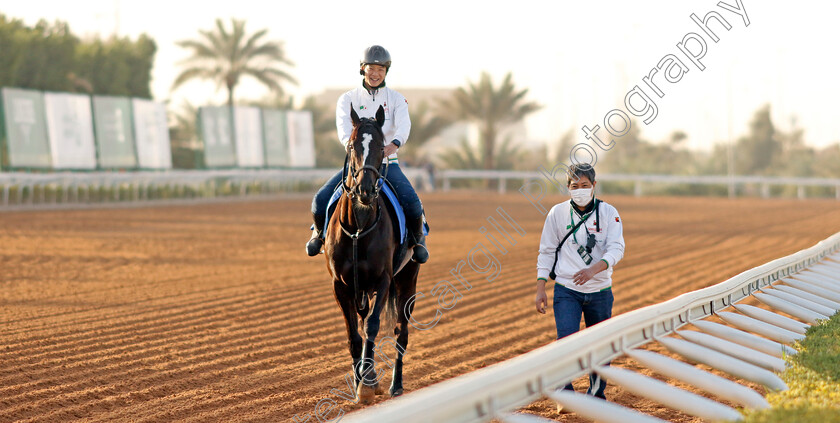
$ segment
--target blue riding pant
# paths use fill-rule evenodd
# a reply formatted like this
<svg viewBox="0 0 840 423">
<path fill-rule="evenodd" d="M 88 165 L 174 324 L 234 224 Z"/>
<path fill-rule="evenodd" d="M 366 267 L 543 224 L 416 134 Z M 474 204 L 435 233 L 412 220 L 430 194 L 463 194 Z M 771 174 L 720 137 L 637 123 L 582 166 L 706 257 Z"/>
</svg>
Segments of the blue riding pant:
<svg viewBox="0 0 840 423">
<path fill-rule="evenodd" d="M 587 328 L 610 318 L 614 299 L 610 288 L 599 292 L 589 293 L 583 293 L 568 288 L 555 282 L 553 307 L 558 340 L 579 331 L 582 313 Z M 606 387 L 606 381 L 602 380 L 597 374 L 593 373 L 590 376 L 590 386 L 587 393 L 605 399 L 604 391 Z M 570 382 L 564 389 L 575 390 Z"/>
<path fill-rule="evenodd" d="M 422 206 L 419 198 L 411 184 L 402 171 L 399 164 L 389 164 L 386 178 L 394 188 L 399 201 L 404 210 L 406 217 L 409 222 L 413 219 L 419 219 L 422 214 Z M 327 181 L 318 191 L 313 199 L 311 208 L 315 221 L 316 228 L 323 229 L 324 222 L 327 208 L 327 204 L 336 187 L 341 184 L 342 171 L 340 171 Z"/>
</svg>

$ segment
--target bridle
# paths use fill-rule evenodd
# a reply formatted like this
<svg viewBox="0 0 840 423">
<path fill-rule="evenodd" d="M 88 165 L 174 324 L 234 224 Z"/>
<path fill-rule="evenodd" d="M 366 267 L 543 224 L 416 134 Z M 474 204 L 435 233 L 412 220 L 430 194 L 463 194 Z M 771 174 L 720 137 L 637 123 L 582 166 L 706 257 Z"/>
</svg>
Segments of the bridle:
<svg viewBox="0 0 840 423">
<path fill-rule="evenodd" d="M 356 191 L 357 186 L 349 186 L 347 183 L 346 172 L 349 171 L 354 182 L 359 172 L 372 171 L 375 177 L 373 203 L 378 202 L 379 195 L 381 188 L 384 183 L 383 179 L 387 177 L 388 167 L 387 160 L 384 166 L 384 170 L 381 174 L 379 169 L 372 165 L 364 164 L 360 169 L 355 169 L 352 163 L 349 159 L 356 137 L 355 137 L 348 142 L 348 150 L 345 157 L 345 162 L 342 171 L 342 184 L 343 192 L 352 202 L 357 195 L 360 195 Z M 376 215 L 372 224 L 366 228 L 359 227 L 354 232 L 346 227 L 340 219 L 338 221 L 343 233 L 353 241 L 352 251 L 354 299 L 360 311 L 367 307 L 367 303 L 360 298 L 358 286 L 358 240 L 370 233 L 375 229 L 381 218 L 381 207 L 376 207 Z M 358 129 L 372 122 L 374 127 L 377 128 L 375 120 L 370 118 L 362 118 Z M 359 222 L 355 215 L 355 208 L 351 207 L 351 211 L 354 215 L 354 221 Z M 358 133 L 357 129 L 354 134 Z"/>
<path fill-rule="evenodd" d="M 383 183 L 381 180 L 387 178 L 388 168 L 388 162 L 386 161 L 383 172 L 381 174 L 379 168 L 365 163 L 360 169 L 355 169 L 354 165 L 349 159 L 356 137 L 355 137 L 348 142 L 348 150 L 346 154 L 342 175 L 342 186 L 344 193 L 351 199 L 360 194 L 356 190 L 358 186 L 349 186 L 347 183 L 346 172 L 349 171 L 354 182 L 359 172 L 372 171 L 375 177 L 374 195 L 373 200 L 377 200 Z M 374 119 L 370 118 L 362 118 L 359 129 L 368 124 L 372 123 L 374 127 L 377 127 Z"/>
</svg>

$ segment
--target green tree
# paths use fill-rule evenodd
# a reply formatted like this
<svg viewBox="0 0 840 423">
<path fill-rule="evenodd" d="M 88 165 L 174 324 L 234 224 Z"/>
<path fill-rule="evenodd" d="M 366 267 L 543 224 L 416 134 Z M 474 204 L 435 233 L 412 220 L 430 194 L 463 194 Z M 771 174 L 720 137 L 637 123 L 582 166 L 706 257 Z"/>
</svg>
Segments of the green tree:
<svg viewBox="0 0 840 423">
<path fill-rule="evenodd" d="M 718 143 L 713 146 L 711 153 L 702 157 L 696 157 L 696 162 L 699 164 L 700 174 L 709 175 L 727 175 L 728 169 L 728 146 L 724 143 Z"/>
<path fill-rule="evenodd" d="M 770 175 L 781 176 L 790 176 L 807 177 L 814 176 L 815 171 L 814 167 L 816 155 L 816 151 L 805 143 L 804 136 L 804 129 L 797 126 L 795 119 L 792 119 L 790 132 L 784 132 L 777 129 L 775 135 L 778 145 L 770 167 L 765 173 Z"/>
<path fill-rule="evenodd" d="M 748 135 L 740 138 L 736 144 L 735 155 L 735 173 L 742 175 L 755 175 L 772 173 L 771 165 L 774 159 L 781 151 L 781 145 L 776 136 L 776 130 L 771 118 L 770 105 L 766 105 L 756 111 L 750 125 L 750 131 Z"/>
<path fill-rule="evenodd" d="M 512 74 L 508 73 L 498 87 L 494 86 L 491 77 L 488 73 L 483 72 L 478 83 L 468 82 L 468 86 L 459 88 L 455 91 L 452 97 L 444 102 L 444 109 L 453 119 L 476 123 L 479 128 L 479 147 L 481 151 L 481 163 L 484 169 L 490 169 L 499 168 L 496 154 L 501 151 L 497 148 L 497 138 L 502 128 L 520 121 L 526 116 L 542 108 L 537 103 L 524 100 L 529 89 L 518 90 L 512 80 Z"/>
<path fill-rule="evenodd" d="M 814 170 L 814 176 L 826 178 L 840 178 L 840 143 L 836 143 L 821 149 L 820 149 L 816 155 L 813 166 Z"/>
<path fill-rule="evenodd" d="M 9 19 L 0 13 L 0 85 L 43 90 L 62 91 L 70 91 L 74 88 L 69 76 L 75 64 L 74 52 L 80 40 L 71 33 L 67 23 L 57 22 L 50 24 L 41 19 L 33 28 L 25 26 L 20 19 Z"/>
<path fill-rule="evenodd" d="M 154 41 L 146 35 L 141 35 L 136 41 L 132 41 L 128 38 L 119 38 L 113 37 L 107 40 L 95 39 L 83 42 L 78 46 L 76 54 L 77 64 L 71 79 L 76 86 L 76 90 L 99 95 L 116 95 L 147 98 L 152 98 L 150 85 L 152 68 L 157 47 Z"/>
<path fill-rule="evenodd" d="M 243 77 L 251 77 L 267 87 L 275 93 L 283 94 L 282 82 L 296 83 L 295 78 L 281 68 L 285 66 L 295 66 L 287 57 L 282 42 L 263 40 L 268 30 L 264 29 L 248 35 L 245 30 L 245 20 L 230 19 L 232 28 L 228 30 L 221 19 L 217 19 L 214 30 L 200 30 L 198 39 L 179 41 L 177 45 L 191 51 L 191 56 L 183 61 L 184 68 L 172 85 L 173 90 L 189 80 L 196 79 L 216 81 L 217 87 L 226 87 L 228 94 L 228 106 L 234 105 L 234 90 Z"/>
<path fill-rule="evenodd" d="M 125 38 L 112 38 L 105 41 L 99 39 L 81 40 L 71 33 L 67 24 L 59 21 L 51 24 L 41 20 L 33 27 L 28 27 L 17 19 L 8 19 L 0 13 L 0 85 L 51 91 L 80 92 L 105 95 L 118 95 L 151 98 L 150 83 L 156 45 L 150 37 L 142 35 L 135 41 Z"/>
<path fill-rule="evenodd" d="M 673 132 L 665 141 L 656 143 L 643 139 L 636 121 L 631 121 L 631 127 L 625 135 L 614 138 L 615 145 L 603 154 L 598 157 L 598 165 L 604 172 L 613 173 L 640 174 L 692 174 L 697 173 L 694 157 L 694 153 L 681 146 L 687 135 L 680 131 Z"/>
<path fill-rule="evenodd" d="M 672 146 L 679 146 L 683 145 L 683 142 L 689 137 L 684 131 L 678 130 L 671 133 L 669 137 L 669 141 Z"/>
<path fill-rule="evenodd" d="M 194 144 L 199 138 L 197 124 L 198 108 L 189 102 L 185 100 L 178 111 L 171 113 L 170 137 L 172 145 L 185 147 Z"/>
<path fill-rule="evenodd" d="M 198 110 L 195 106 L 184 100 L 179 110 L 170 114 L 171 119 L 169 129 L 172 153 L 172 163 L 174 168 L 183 169 L 198 169 L 203 161 L 203 149 L 199 140 L 197 122 Z"/>
</svg>

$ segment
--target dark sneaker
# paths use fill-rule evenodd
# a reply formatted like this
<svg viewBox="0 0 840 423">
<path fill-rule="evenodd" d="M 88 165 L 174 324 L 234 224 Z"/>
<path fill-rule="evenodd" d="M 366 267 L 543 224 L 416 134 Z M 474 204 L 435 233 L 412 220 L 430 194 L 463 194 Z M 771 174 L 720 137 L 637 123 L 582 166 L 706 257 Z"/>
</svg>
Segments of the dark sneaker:
<svg viewBox="0 0 840 423">
<path fill-rule="evenodd" d="M 424 241 L 415 245 L 413 249 L 413 255 L 412 260 L 418 263 L 422 264 L 427 262 L 429 258 L 429 253 L 426 247 Z"/>
<path fill-rule="evenodd" d="M 321 249 L 323 245 L 323 241 L 320 236 L 320 232 L 314 229 L 313 231 L 311 239 L 307 242 L 306 247 L 306 251 L 309 256 L 315 256 L 321 253 Z"/>
</svg>

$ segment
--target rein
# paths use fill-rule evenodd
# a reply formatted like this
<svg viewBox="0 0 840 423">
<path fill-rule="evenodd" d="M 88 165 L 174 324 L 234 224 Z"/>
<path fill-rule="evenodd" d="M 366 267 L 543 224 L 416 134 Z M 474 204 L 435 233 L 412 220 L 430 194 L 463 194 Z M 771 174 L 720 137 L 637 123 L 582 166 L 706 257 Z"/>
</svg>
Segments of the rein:
<svg viewBox="0 0 840 423">
<path fill-rule="evenodd" d="M 387 160 L 384 164 L 384 170 L 382 171 L 371 165 L 365 165 L 359 169 L 354 169 L 354 168 L 351 162 L 348 167 L 350 154 L 349 151 L 347 152 L 342 170 L 342 187 L 345 193 L 352 198 L 355 194 L 353 191 L 355 187 L 351 187 L 347 183 L 346 173 L 349 169 L 351 175 L 351 179 L 355 180 L 359 172 L 363 172 L 369 170 L 373 172 L 377 182 L 374 188 L 374 200 L 377 200 L 382 184 L 378 182 L 381 179 L 386 179 L 388 174 L 389 164 Z"/>
<path fill-rule="evenodd" d="M 360 310 L 364 310 L 367 306 L 367 303 L 362 300 L 359 295 L 358 282 L 358 240 L 372 232 L 378 224 L 381 218 L 381 207 L 376 207 L 376 216 L 373 224 L 363 231 L 362 228 L 358 228 L 354 233 L 347 229 L 340 219 L 339 220 L 340 227 L 345 235 L 352 239 L 353 244 L 352 248 L 353 280 L 353 284 L 354 298 Z"/>
<path fill-rule="evenodd" d="M 354 232 L 346 227 L 340 219 L 338 221 L 344 234 L 348 236 L 353 242 L 352 265 L 353 263 L 353 285 L 354 299 L 360 311 L 367 307 L 367 303 L 360 298 L 360 293 L 358 287 L 358 240 L 371 233 L 378 224 L 381 219 L 381 207 L 378 203 L 379 198 L 379 194 L 384 183 L 383 179 L 387 177 L 388 169 L 388 162 L 386 161 L 383 172 L 371 165 L 365 165 L 358 169 L 354 169 L 350 160 L 350 151 L 348 150 L 342 170 L 342 187 L 344 192 L 351 202 L 351 210 L 355 219 L 358 223 L 353 206 L 354 197 L 356 196 L 355 187 L 347 184 L 346 172 L 350 172 L 350 179 L 355 181 L 359 172 L 372 171 L 375 177 L 374 195 L 373 200 L 377 204 L 376 209 L 376 215 L 374 221 L 367 229 L 357 228 Z M 352 139 L 350 145 L 352 149 Z"/>
</svg>

